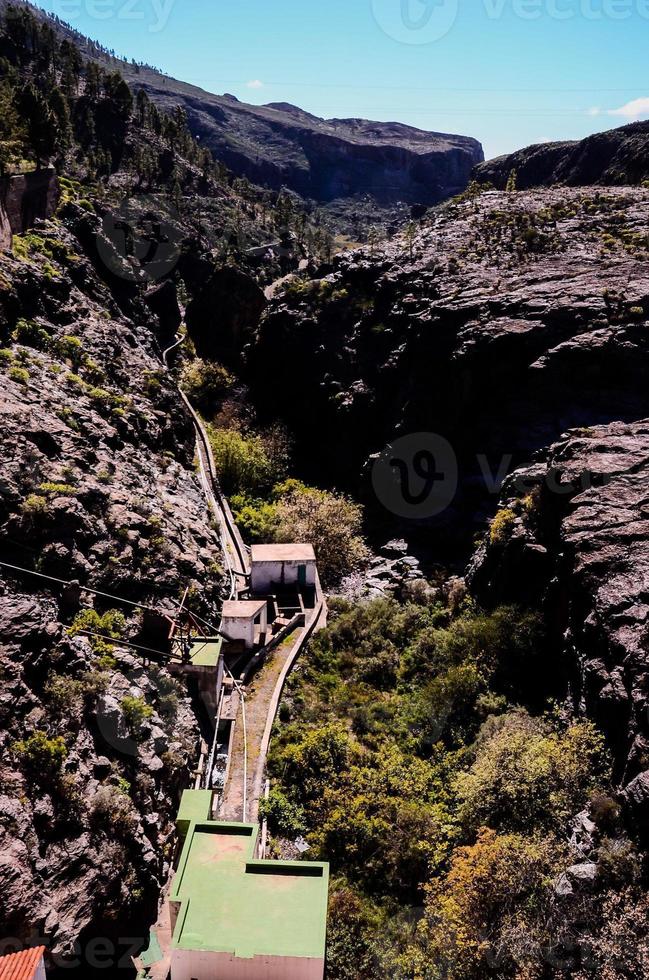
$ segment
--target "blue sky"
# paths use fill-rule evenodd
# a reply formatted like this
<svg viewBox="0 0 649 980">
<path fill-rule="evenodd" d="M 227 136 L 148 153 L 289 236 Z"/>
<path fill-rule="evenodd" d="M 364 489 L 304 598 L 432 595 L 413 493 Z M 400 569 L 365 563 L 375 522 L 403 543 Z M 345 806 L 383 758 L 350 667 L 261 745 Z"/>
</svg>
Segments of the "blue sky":
<svg viewBox="0 0 649 980">
<path fill-rule="evenodd" d="M 170 74 L 217 93 L 227 91 L 248 102 L 290 101 L 322 117 L 354 116 L 403 122 L 426 129 L 471 135 L 481 140 L 488 158 L 539 141 L 577 138 L 640 118 L 649 118 L 649 84 L 646 67 L 649 32 L 649 0 L 41 0 L 40 5 L 122 54 L 155 64 Z"/>
</svg>

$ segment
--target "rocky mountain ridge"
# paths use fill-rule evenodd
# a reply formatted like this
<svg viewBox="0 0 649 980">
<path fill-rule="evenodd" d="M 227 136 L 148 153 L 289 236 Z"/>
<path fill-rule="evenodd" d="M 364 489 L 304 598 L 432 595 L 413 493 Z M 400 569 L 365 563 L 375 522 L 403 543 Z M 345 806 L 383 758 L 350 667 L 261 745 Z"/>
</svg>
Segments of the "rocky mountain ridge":
<svg viewBox="0 0 649 980">
<path fill-rule="evenodd" d="M 649 122 L 639 122 L 593 135 L 579 141 L 573 141 L 539 144 L 479 164 L 474 171 L 475 180 L 493 185 L 504 191 L 511 174 L 515 171 L 518 188 L 523 189 L 545 186 L 636 185 L 649 179 Z"/>
<path fill-rule="evenodd" d="M 473 166 L 485 159 L 480 142 L 469 137 L 420 130 L 395 122 L 376 122 L 360 119 L 322 119 L 285 102 L 258 106 L 244 103 L 230 95 L 217 95 L 171 77 L 148 66 L 140 66 L 111 56 L 58 19 L 51 23 L 58 35 L 69 39 L 88 57 L 113 70 L 119 70 L 135 92 L 141 87 L 155 104 L 167 112 L 181 106 L 186 112 L 191 131 L 211 152 L 238 176 L 275 191 L 287 188 L 312 207 L 325 210 L 334 229 L 365 236 L 372 223 L 399 225 L 408 219 L 411 205 L 430 206 L 465 189 Z"/>
</svg>

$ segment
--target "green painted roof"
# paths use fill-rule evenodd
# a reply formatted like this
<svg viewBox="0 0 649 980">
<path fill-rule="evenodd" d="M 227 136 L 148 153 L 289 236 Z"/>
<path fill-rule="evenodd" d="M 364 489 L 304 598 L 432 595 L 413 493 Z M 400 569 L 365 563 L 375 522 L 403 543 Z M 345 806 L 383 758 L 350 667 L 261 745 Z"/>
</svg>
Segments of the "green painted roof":
<svg viewBox="0 0 649 980">
<path fill-rule="evenodd" d="M 212 790 L 187 790 L 183 793 L 176 821 L 176 826 L 181 836 L 185 837 L 191 823 L 197 821 L 207 821 L 211 815 L 211 806 L 213 794 Z"/>
<path fill-rule="evenodd" d="M 223 637 L 207 637 L 205 638 L 197 638 L 191 643 L 190 652 L 190 658 L 192 666 L 203 667 L 216 667 L 219 662 L 223 641 Z M 173 648 L 174 662 L 181 662 L 182 658 L 182 651 L 179 642 L 176 641 Z"/>
<path fill-rule="evenodd" d="M 176 948 L 223 952 L 250 959 L 255 955 L 315 958 L 323 960 L 325 954 L 328 889 L 328 865 L 302 862 L 254 861 L 253 856 L 258 832 L 258 825 L 230 824 L 205 821 L 192 823 L 188 831 L 170 899 L 181 904 L 173 941 Z"/>
</svg>

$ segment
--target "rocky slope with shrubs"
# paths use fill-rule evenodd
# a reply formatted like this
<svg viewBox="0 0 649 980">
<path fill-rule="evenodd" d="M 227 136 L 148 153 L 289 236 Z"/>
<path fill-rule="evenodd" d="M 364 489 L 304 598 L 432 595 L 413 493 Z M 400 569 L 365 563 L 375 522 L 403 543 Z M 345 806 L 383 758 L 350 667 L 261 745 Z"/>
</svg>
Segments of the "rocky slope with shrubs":
<svg viewBox="0 0 649 980">
<path fill-rule="evenodd" d="M 484 603 L 515 602 L 527 605 L 541 604 L 557 649 L 561 651 L 564 676 L 576 705 L 581 704 L 607 735 L 616 758 L 616 771 L 632 821 L 644 831 L 649 803 L 649 731 L 646 695 L 646 678 L 649 553 L 647 515 L 649 451 L 649 425 L 646 420 L 630 424 L 615 423 L 570 431 L 528 466 L 508 477 L 492 532 L 473 560 L 470 577 L 473 590 Z"/>
<path fill-rule="evenodd" d="M 145 943 L 172 858 L 174 821 L 179 795 L 195 765 L 203 721 L 198 705 L 166 670 L 164 657 L 146 663 L 129 642 L 164 651 L 169 622 L 186 589 L 194 611 L 218 620 L 224 582 L 219 542 L 194 467 L 194 429 L 161 355 L 182 322 L 179 300 L 190 301 L 202 282 L 200 270 L 213 271 L 221 258 L 240 256 L 247 236 L 263 242 L 275 220 L 273 204 L 254 189 L 240 186 L 191 140 L 182 115 L 164 117 L 142 97 L 135 100 L 119 74 L 102 72 L 25 9 L 3 4 L 0 26 L 1 83 L 0 168 L 10 174 L 50 160 L 59 176 L 56 212 L 13 237 L 11 247 L 0 252 L 0 561 L 50 578 L 0 568 L 0 749 L 0 934 L 18 944 L 35 937 L 47 942 L 55 966 L 73 965 L 63 975 L 93 976 L 92 942 L 107 939 L 110 964 L 128 974 L 130 949 L 118 942 L 125 935 Z"/>
<path fill-rule="evenodd" d="M 219 547 L 194 470 L 193 428 L 170 377 L 163 371 L 155 318 L 137 293 L 128 301 L 112 292 L 83 250 L 90 230 L 101 240 L 101 219 L 72 204 L 61 217 L 15 239 L 13 255 L 2 255 L 0 450 L 3 462 L 0 487 L 0 544 L 3 561 L 172 613 L 188 586 L 206 615 L 216 615 L 223 582 Z M 113 936 L 153 915 L 168 864 L 177 790 L 195 757 L 201 727 L 186 693 L 161 667 L 145 670 L 140 655 L 78 632 L 79 628 L 159 648 L 163 623 L 144 622 L 142 613 L 125 605 L 4 569 L 1 574 L 0 631 L 3 689 L 0 705 L 2 754 L 0 799 L 3 873 L 2 934 L 24 938 L 34 928 L 47 937 L 55 954 L 66 955 L 83 936 Z"/>
</svg>

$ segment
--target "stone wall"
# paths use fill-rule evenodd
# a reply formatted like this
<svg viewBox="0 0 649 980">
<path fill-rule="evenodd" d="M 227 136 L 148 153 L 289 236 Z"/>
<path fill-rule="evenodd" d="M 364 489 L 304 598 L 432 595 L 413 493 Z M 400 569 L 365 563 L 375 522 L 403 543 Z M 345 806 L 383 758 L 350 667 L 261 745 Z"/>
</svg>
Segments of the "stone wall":
<svg viewBox="0 0 649 980">
<path fill-rule="evenodd" d="M 29 173 L 0 178 L 0 248 L 6 249 L 11 246 L 12 235 L 21 233 L 31 227 L 37 219 L 50 217 L 54 212 L 59 199 L 59 185 L 53 168 L 46 168 Z"/>
</svg>

